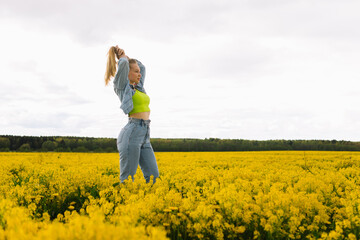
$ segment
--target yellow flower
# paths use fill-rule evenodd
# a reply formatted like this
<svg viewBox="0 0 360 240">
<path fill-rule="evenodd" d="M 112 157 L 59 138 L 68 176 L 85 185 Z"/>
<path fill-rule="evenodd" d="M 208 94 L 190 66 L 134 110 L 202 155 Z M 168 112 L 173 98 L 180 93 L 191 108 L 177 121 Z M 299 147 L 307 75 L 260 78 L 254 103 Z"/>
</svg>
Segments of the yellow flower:
<svg viewBox="0 0 360 240">
<path fill-rule="evenodd" d="M 245 232 L 246 228 L 245 226 L 239 226 L 235 228 L 235 230 L 237 233 L 241 233 L 240 234 Z"/>
<path fill-rule="evenodd" d="M 310 151 L 305 153 L 296 151 L 270 151 L 266 152 L 190 152 L 186 153 L 156 152 L 161 177 L 153 184 L 147 185 L 139 168 L 132 182 L 131 178 L 119 188 L 113 188 L 111 184 L 119 180 L 119 153 L 100 154 L 96 153 L 0 153 L 0 214 L 7 227 L 0 229 L 0 239 L 6 238 L 21 239 L 27 238 L 42 239 L 131 239 L 159 240 L 166 239 L 166 233 L 177 237 L 220 239 L 235 239 L 243 237 L 245 231 L 253 231 L 254 238 L 281 236 L 285 239 L 314 239 L 315 235 L 325 239 L 347 238 L 353 240 L 357 237 L 354 233 L 360 224 L 360 218 L 357 213 L 356 206 L 360 205 L 360 191 L 357 180 L 360 157 L 360 152 L 342 152 Z M 64 202 L 69 205 L 65 212 L 54 217 L 55 213 L 63 211 L 62 206 Z M 335 226 L 335 230 L 331 231 L 328 226 Z M 53 209 L 48 212 L 41 212 L 45 209 Z M 75 200 L 68 203 L 68 199 Z M 330 219 L 330 213 L 334 213 Z"/>
<path fill-rule="evenodd" d="M 357 239 L 355 235 L 351 233 L 348 235 L 349 240 L 356 240 Z"/>
</svg>

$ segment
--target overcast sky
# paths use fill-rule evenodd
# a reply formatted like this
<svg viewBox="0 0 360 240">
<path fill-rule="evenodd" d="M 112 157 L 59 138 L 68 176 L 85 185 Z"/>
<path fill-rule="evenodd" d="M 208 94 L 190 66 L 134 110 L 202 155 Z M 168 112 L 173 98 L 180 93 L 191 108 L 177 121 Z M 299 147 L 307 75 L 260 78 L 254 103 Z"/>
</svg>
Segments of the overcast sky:
<svg viewBox="0 0 360 240">
<path fill-rule="evenodd" d="M 127 117 L 120 108 L 120 102 L 111 85 L 105 88 L 104 79 L 107 52 L 113 44 L 123 48 L 128 56 L 142 61 L 146 67 L 145 89 L 150 97 L 151 138 L 222 138 L 259 140 L 278 139 L 329 139 L 360 141 L 360 13 L 360 2 L 355 0 L 346 1 L 328 0 L 216 0 L 187 0 L 183 1 L 165 0 L 104 0 L 100 1 L 46 0 L 1 0 L 0 5 L 0 65 L 0 134 L 43 136 L 65 136 L 116 137 L 127 121 Z"/>
</svg>

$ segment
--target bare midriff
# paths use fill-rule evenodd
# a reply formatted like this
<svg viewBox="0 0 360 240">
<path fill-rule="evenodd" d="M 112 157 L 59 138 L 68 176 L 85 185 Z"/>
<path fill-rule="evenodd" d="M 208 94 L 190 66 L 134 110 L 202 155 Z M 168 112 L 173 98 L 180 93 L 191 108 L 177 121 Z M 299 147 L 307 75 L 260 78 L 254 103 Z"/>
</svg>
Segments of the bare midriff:
<svg viewBox="0 0 360 240">
<path fill-rule="evenodd" d="M 137 112 L 139 113 L 134 113 L 128 116 L 130 117 L 139 119 L 148 120 L 149 120 L 150 114 L 150 112 Z"/>
</svg>

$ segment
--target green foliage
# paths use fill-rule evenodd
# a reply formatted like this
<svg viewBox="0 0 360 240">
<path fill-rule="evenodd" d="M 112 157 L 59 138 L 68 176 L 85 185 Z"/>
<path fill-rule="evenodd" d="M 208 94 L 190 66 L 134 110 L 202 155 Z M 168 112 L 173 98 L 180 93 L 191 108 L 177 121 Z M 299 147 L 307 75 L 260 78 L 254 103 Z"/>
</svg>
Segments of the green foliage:
<svg viewBox="0 0 360 240">
<path fill-rule="evenodd" d="M 10 142 L 9 138 L 5 137 L 0 137 L 0 149 L 8 149 L 10 146 Z"/>
<path fill-rule="evenodd" d="M 29 143 L 25 143 L 23 144 L 19 147 L 18 151 L 23 152 L 28 152 L 32 149 L 31 148 Z"/>
<path fill-rule="evenodd" d="M 216 138 L 196 139 L 182 138 L 172 139 L 152 138 L 151 141 L 154 151 L 161 152 L 177 152 L 200 151 L 259 151 L 282 150 L 313 150 L 336 151 L 360 151 L 360 142 L 341 141 L 333 140 L 268 140 L 264 141 L 237 139 L 222 139 Z M 45 151 L 68 152 L 117 152 L 116 139 L 112 138 L 67 137 L 49 137 L 17 136 L 5 135 L 0 137 L 0 151 Z"/>
<path fill-rule="evenodd" d="M 80 146 L 75 148 L 74 148 L 73 152 L 88 152 L 89 151 L 86 147 L 82 146 Z"/>
<path fill-rule="evenodd" d="M 45 151 L 54 151 L 56 149 L 57 145 L 57 143 L 53 141 L 48 140 L 44 142 L 43 141 L 42 148 Z"/>
</svg>

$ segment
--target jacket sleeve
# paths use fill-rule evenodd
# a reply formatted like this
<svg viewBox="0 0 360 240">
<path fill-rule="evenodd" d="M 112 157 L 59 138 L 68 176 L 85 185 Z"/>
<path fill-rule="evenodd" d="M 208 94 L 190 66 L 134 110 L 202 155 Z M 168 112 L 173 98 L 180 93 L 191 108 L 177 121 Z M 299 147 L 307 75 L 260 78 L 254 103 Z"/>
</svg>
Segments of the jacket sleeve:
<svg viewBox="0 0 360 240">
<path fill-rule="evenodd" d="M 119 59 L 118 64 L 118 68 L 117 72 L 115 76 L 114 83 L 114 88 L 116 88 L 120 90 L 123 90 L 127 84 L 129 84 L 128 76 L 129 72 L 129 63 L 127 58 L 125 57 L 123 57 Z"/>
<path fill-rule="evenodd" d="M 138 65 L 140 69 L 140 72 L 141 76 L 140 81 L 138 85 L 142 88 L 144 87 L 144 84 L 146 72 L 145 66 L 138 60 L 136 59 Z"/>
</svg>

